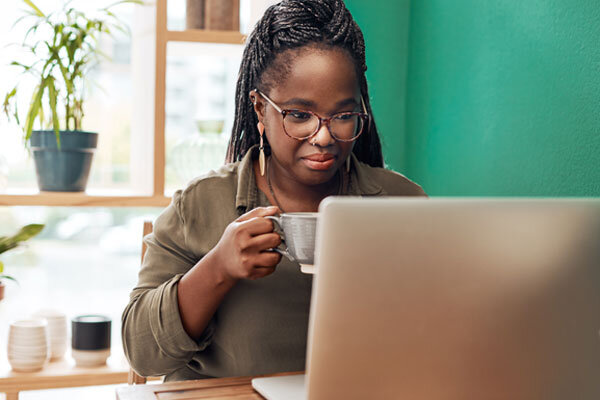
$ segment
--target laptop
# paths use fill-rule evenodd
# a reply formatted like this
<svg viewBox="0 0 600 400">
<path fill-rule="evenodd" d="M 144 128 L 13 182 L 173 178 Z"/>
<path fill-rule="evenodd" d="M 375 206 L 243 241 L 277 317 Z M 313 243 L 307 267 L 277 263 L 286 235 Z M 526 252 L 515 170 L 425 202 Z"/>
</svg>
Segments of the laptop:
<svg viewBox="0 0 600 400">
<path fill-rule="evenodd" d="M 253 379 L 253 387 L 267 399 L 594 399 L 600 398 L 600 199 L 456 199 L 361 198 L 335 197 L 326 199 L 321 205 L 317 230 L 315 268 L 309 325 L 306 374 Z"/>
</svg>

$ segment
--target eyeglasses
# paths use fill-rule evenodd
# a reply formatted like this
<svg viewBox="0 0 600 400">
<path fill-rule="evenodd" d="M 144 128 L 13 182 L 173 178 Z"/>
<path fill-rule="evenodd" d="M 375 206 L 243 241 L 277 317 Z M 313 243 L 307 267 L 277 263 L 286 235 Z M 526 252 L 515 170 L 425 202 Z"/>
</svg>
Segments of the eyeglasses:
<svg viewBox="0 0 600 400">
<path fill-rule="evenodd" d="M 335 114 L 328 118 L 323 118 L 313 112 L 308 110 L 290 109 L 283 109 L 267 96 L 258 89 L 253 90 L 259 94 L 273 106 L 283 117 L 283 125 L 284 131 L 289 137 L 299 140 L 307 140 L 313 137 L 321 128 L 323 124 L 327 126 L 331 135 L 335 140 L 343 142 L 351 142 L 357 139 L 363 131 L 369 120 L 364 101 L 361 96 L 361 101 L 364 112 L 343 112 Z"/>
</svg>

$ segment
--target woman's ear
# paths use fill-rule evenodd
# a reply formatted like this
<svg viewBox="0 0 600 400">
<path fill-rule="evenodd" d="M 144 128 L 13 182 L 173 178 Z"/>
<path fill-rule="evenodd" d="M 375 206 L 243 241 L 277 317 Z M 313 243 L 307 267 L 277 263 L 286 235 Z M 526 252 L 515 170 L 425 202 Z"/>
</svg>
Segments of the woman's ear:
<svg viewBox="0 0 600 400">
<path fill-rule="evenodd" d="M 265 108 L 264 99 L 260 95 L 256 89 L 255 89 L 251 91 L 249 95 L 250 99 L 253 104 L 254 111 L 256 112 L 258 120 L 262 122 L 264 117 L 264 112 Z"/>
</svg>

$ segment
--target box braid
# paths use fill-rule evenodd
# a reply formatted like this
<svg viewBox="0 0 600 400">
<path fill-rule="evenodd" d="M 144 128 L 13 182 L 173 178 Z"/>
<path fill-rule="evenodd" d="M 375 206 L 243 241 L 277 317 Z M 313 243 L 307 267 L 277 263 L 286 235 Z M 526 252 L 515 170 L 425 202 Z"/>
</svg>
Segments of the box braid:
<svg viewBox="0 0 600 400">
<path fill-rule="evenodd" d="M 291 50 L 307 46 L 344 49 L 354 62 L 367 111 L 371 117 L 370 123 L 355 144 L 353 151 L 359 160 L 375 167 L 383 167 L 383 160 L 380 141 L 375 123 L 373 119 L 365 73 L 367 69 L 363 34 L 344 4 L 342 0 L 285 0 L 268 8 L 248 38 L 238 76 L 236 91 L 236 106 L 234 123 L 227 151 L 226 162 L 233 162 L 241 159 L 251 146 L 259 143 L 259 135 L 256 127 L 258 120 L 249 97 L 250 91 L 256 88 L 266 91 L 279 80 L 284 79 L 288 63 L 280 58 L 293 57 Z M 269 74 L 264 73 L 268 68 Z"/>
</svg>

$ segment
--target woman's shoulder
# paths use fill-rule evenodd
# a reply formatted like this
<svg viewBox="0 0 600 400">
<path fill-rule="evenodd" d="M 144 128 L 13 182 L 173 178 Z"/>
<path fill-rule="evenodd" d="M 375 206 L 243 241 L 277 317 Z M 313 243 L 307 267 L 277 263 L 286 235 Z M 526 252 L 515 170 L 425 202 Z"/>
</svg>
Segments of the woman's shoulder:
<svg viewBox="0 0 600 400">
<path fill-rule="evenodd" d="M 189 205 L 195 208 L 215 204 L 225 205 L 229 200 L 234 203 L 237 189 L 240 161 L 234 163 L 226 164 L 205 174 L 198 176 L 188 183 L 185 189 L 176 191 L 174 199 L 181 203 L 181 206 Z"/>
<path fill-rule="evenodd" d="M 208 187 L 216 186 L 217 187 L 225 186 L 226 187 L 237 181 L 238 173 L 240 162 L 228 163 L 214 170 L 212 170 L 195 178 L 189 182 L 187 186 L 183 191 L 185 193 L 193 193 L 197 191 L 202 191 Z"/>
<path fill-rule="evenodd" d="M 373 167 L 356 160 L 356 168 L 359 186 L 367 187 L 371 190 L 377 189 L 380 195 L 401 196 L 427 196 L 422 187 L 402 174 L 387 168 Z"/>
</svg>

